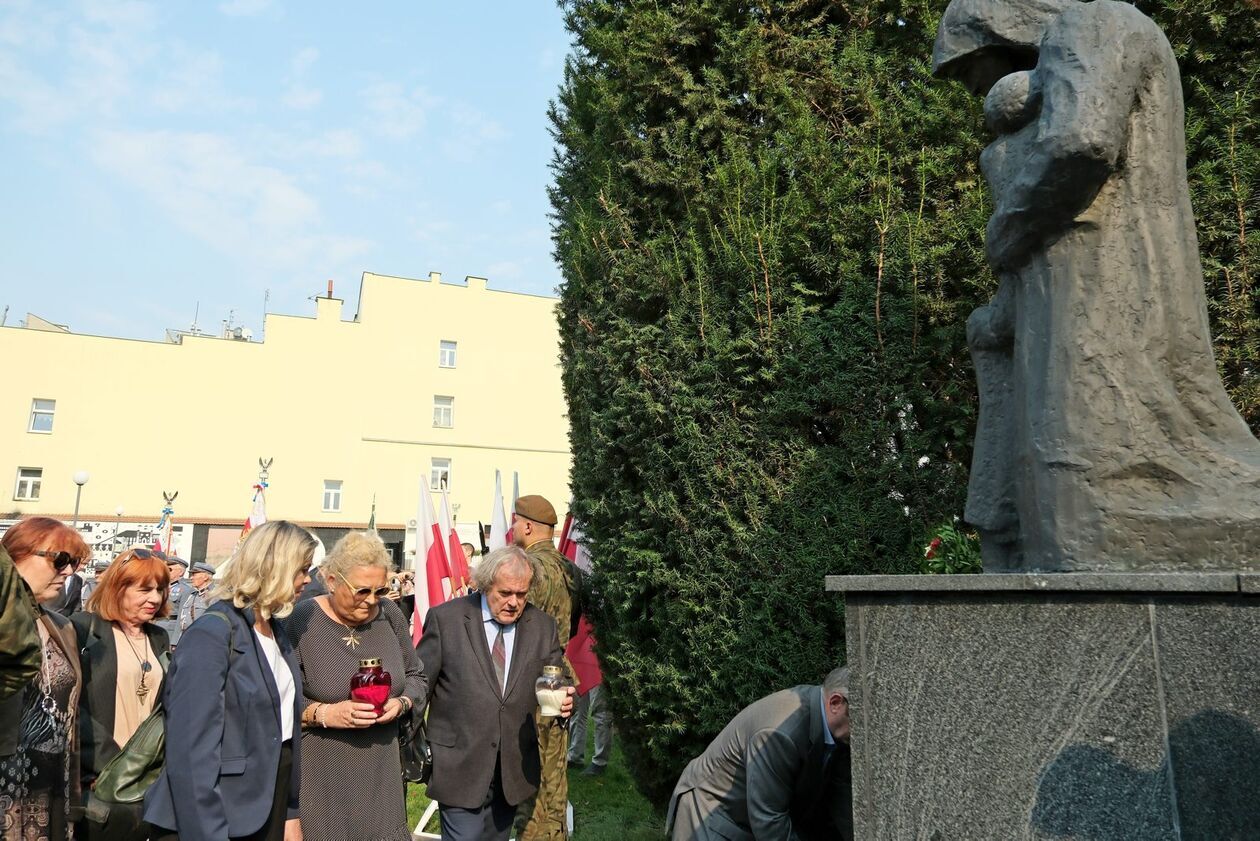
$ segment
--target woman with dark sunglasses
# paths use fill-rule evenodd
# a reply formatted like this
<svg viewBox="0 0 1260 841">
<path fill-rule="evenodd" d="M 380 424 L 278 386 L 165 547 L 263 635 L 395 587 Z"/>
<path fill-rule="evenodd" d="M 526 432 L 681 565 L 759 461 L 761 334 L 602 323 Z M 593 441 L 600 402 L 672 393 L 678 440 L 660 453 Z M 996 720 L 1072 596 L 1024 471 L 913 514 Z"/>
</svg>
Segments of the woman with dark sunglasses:
<svg viewBox="0 0 1260 841">
<path fill-rule="evenodd" d="M 76 531 L 58 521 L 40 516 L 19 521 L 6 532 L 0 543 L 22 582 L 20 596 L 24 604 L 41 603 L 33 612 L 39 648 L 38 672 L 15 693 L 0 699 L 0 838 L 4 841 L 65 841 L 72 838 L 73 820 L 79 816 L 79 757 L 75 726 L 81 682 L 75 635 L 68 620 L 42 606 L 60 597 L 65 579 L 89 556 L 89 548 Z M 9 652 L 17 646 L 16 634 L 27 629 L 6 627 L 0 647 Z"/>
<path fill-rule="evenodd" d="M 407 620 L 390 597 L 391 559 L 381 540 L 376 535 L 351 532 L 341 539 L 322 563 L 328 594 L 298 604 L 286 625 L 303 671 L 304 705 L 302 747 L 303 828 L 306 841 L 342 841 L 353 838 L 393 841 L 409 841 L 398 739 L 398 717 L 425 696 L 425 678 L 409 634 Z M 363 660 L 377 659 L 392 678 L 391 692 L 380 713 L 369 703 L 349 700 L 351 681 Z"/>
</svg>

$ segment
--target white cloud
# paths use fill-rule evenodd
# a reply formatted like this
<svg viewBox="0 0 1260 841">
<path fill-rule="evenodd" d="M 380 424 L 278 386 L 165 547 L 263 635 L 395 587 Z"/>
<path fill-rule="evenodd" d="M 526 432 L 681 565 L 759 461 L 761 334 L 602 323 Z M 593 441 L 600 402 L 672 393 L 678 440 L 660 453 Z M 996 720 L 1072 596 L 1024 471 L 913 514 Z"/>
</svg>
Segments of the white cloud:
<svg viewBox="0 0 1260 841">
<path fill-rule="evenodd" d="M 347 129 L 340 129 L 327 131 L 314 137 L 306 138 L 289 146 L 289 153 L 297 155 L 306 155 L 323 158 L 353 159 L 358 157 L 362 150 L 362 141 L 355 131 Z"/>
<path fill-rule="evenodd" d="M 152 28 L 156 19 L 156 9 L 153 4 L 134 0 L 87 0 L 82 5 L 84 16 L 89 22 L 103 25 L 114 30 L 147 30 Z"/>
<path fill-rule="evenodd" d="M 247 17 L 259 15 L 268 9 L 272 4 L 272 0 L 227 0 L 219 4 L 218 9 L 222 14 L 232 17 Z"/>
<path fill-rule="evenodd" d="M 399 184 L 399 177 L 384 164 L 374 159 L 349 162 L 344 168 L 340 183 L 349 194 L 363 198 L 378 199 L 388 188 Z M 415 189 L 417 185 L 413 179 L 408 185 L 410 189 Z"/>
<path fill-rule="evenodd" d="M 237 260 L 276 270 L 291 270 L 343 260 L 366 253 L 372 246 L 370 240 L 323 232 L 319 202 L 295 183 L 295 179 L 281 169 L 250 160 L 230 139 L 215 134 L 186 132 L 105 131 L 98 134 L 92 150 L 93 158 L 101 166 L 135 188 L 162 209 L 182 229 Z"/>
<path fill-rule="evenodd" d="M 489 148 L 508 136 L 507 132 L 501 124 L 479 111 L 466 105 L 457 105 L 452 110 L 449 121 L 451 130 L 444 135 L 443 152 L 453 160 L 463 163 L 470 163 L 474 161 Z"/>
<path fill-rule="evenodd" d="M 43 134 L 65 123 L 75 115 L 79 105 L 65 96 L 62 91 L 19 64 L 12 55 L 0 54 L 0 101 L 9 101 L 16 109 L 14 124 L 22 131 L 33 134 Z"/>
<path fill-rule="evenodd" d="M 392 140 L 405 140 L 413 138 L 424 128 L 429 113 L 440 101 L 422 88 L 406 89 L 400 84 L 392 82 L 378 82 L 361 91 L 365 106 L 372 118 L 372 127 L 378 133 Z"/>
<path fill-rule="evenodd" d="M 308 72 L 318 59 L 320 54 L 318 49 L 313 47 L 306 47 L 295 54 L 291 62 L 291 72 L 296 76 L 301 76 Z"/>
<path fill-rule="evenodd" d="M 229 93 L 224 84 L 222 58 L 216 51 L 194 48 L 182 43 L 174 43 L 164 50 L 160 62 L 161 68 L 151 95 L 152 102 L 160 109 L 173 112 L 189 112 L 202 113 L 234 110 L 247 105 L 249 101 Z"/>
<path fill-rule="evenodd" d="M 412 220 L 413 236 L 417 241 L 430 245 L 435 245 L 441 243 L 449 243 L 451 237 L 455 232 L 454 224 L 442 218 L 427 218 L 418 221 Z"/>
<path fill-rule="evenodd" d="M 62 27 L 64 15 L 54 6 L 45 2 L 34 3 L 30 0 L 6 0 L 0 4 L 0 44 L 6 44 L 27 51 L 44 52 L 53 48 L 57 42 L 57 36 Z"/>
<path fill-rule="evenodd" d="M 288 79 L 288 85 L 281 101 L 286 107 L 296 110 L 307 110 L 320 104 L 324 98 L 321 90 L 306 83 L 308 73 L 319 57 L 319 50 L 313 47 L 306 47 L 295 54 L 290 63 L 290 73 Z"/>
<path fill-rule="evenodd" d="M 0 7 L 0 42 L 13 47 L 0 52 L 0 98 L 14 104 L 13 124 L 22 131 L 38 135 L 63 127 L 67 122 L 92 116 L 108 118 L 135 101 L 141 67 L 159 51 L 154 33 L 156 14 L 152 5 L 131 0 L 120 2 L 91 1 L 81 4 L 78 16 L 48 13 L 42 4 L 32 5 L 22 0 Z"/>
<path fill-rule="evenodd" d="M 308 110 L 320 104 L 323 98 L 322 90 L 301 86 L 290 86 L 283 95 L 282 102 L 286 107 L 296 110 Z"/>
</svg>

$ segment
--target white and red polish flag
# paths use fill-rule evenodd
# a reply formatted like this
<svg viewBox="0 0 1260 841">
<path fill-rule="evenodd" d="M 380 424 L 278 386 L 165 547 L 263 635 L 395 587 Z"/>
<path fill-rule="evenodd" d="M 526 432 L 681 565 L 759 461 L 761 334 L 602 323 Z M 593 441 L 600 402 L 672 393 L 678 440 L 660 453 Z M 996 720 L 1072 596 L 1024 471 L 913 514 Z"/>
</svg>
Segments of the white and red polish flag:
<svg viewBox="0 0 1260 841">
<path fill-rule="evenodd" d="M 443 482 L 442 491 L 441 530 L 447 536 L 448 544 L 447 554 L 452 575 L 452 589 L 460 595 L 464 595 L 470 577 L 468 567 L 459 537 L 454 527 L 448 489 Z"/>
<path fill-rule="evenodd" d="M 251 508 L 251 512 L 244 522 L 236 545 L 231 556 L 217 567 L 215 578 L 222 579 L 228 566 L 234 561 L 237 553 L 251 530 L 267 522 L 265 502 L 265 491 L 269 484 L 266 480 L 261 480 L 253 486 L 254 492 Z"/>
<path fill-rule="evenodd" d="M 267 483 L 261 482 L 254 485 L 254 494 L 252 504 L 251 513 L 244 522 L 238 543 L 244 540 L 249 531 L 267 522 L 265 502 L 265 491 Z"/>
<path fill-rule="evenodd" d="M 501 475 L 500 470 L 495 470 L 495 487 L 490 520 L 492 525 L 487 545 L 491 551 L 509 544 L 511 542 L 511 538 L 508 526 L 509 522 L 505 514 Z"/>
<path fill-rule="evenodd" d="M 596 641 L 593 632 L 593 628 L 584 612 L 579 619 L 577 631 L 567 644 L 565 654 L 577 675 L 580 693 L 585 694 L 602 683 L 602 673 L 598 658 L 594 651 Z M 590 555 L 582 540 L 583 534 L 571 511 L 566 516 L 557 550 L 586 573 L 591 571 Z"/>
<path fill-rule="evenodd" d="M 447 599 L 451 590 L 451 569 L 447 555 L 446 540 L 441 531 L 429 490 L 428 477 L 421 477 L 417 517 L 415 562 L 417 577 L 416 583 L 412 634 L 413 644 L 418 644 L 423 632 L 423 624 L 429 610 Z"/>
<path fill-rule="evenodd" d="M 157 535 L 154 541 L 154 550 L 175 554 L 172 546 L 173 522 L 174 511 L 169 502 L 162 510 L 160 519 L 155 528 Z"/>
<path fill-rule="evenodd" d="M 507 516 L 508 530 L 506 534 L 504 545 L 511 546 L 514 541 L 510 530 L 515 511 L 516 505 L 519 498 L 519 473 L 513 470 L 513 488 L 510 507 L 507 511 Z"/>
</svg>

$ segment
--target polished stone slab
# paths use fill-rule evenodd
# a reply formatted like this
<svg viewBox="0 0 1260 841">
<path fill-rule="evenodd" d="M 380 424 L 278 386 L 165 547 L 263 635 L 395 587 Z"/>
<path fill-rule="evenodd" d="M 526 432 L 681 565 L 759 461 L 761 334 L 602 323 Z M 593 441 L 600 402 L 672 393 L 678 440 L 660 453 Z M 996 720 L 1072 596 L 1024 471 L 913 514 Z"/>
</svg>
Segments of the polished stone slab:
<svg viewBox="0 0 1260 841">
<path fill-rule="evenodd" d="M 849 666 L 854 670 L 851 691 L 855 829 L 859 841 L 986 839 L 1123 839 L 1146 840 L 1260 838 L 1260 603 L 1237 573 L 1173 574 L 906 576 L 831 577 L 827 587 L 845 595 Z"/>
</svg>

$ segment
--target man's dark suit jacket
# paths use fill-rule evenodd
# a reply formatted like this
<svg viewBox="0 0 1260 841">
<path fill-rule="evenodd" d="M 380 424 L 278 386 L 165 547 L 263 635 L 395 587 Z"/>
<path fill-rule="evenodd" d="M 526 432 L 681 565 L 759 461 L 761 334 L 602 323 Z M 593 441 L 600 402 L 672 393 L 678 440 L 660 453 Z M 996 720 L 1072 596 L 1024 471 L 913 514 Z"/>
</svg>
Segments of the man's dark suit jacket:
<svg viewBox="0 0 1260 841">
<path fill-rule="evenodd" d="M 428 797 L 444 805 L 474 810 L 485 803 L 498 758 L 501 763 L 502 791 L 506 802 L 515 806 L 537 791 L 540 778 L 538 742 L 533 714 L 536 706 L 535 684 L 545 665 L 561 665 L 563 656 L 553 618 L 529 604 L 516 622 L 514 649 L 504 692 L 500 692 L 483 625 L 480 593 L 442 603 L 428 612 L 418 651 L 429 679 L 428 737 L 433 753 L 433 777 L 427 788 Z"/>
<path fill-rule="evenodd" d="M 177 831 L 180 841 L 206 841 L 247 836 L 259 830 L 271 814 L 282 747 L 280 698 L 275 679 L 255 636 L 253 610 L 234 607 L 229 599 L 215 603 L 183 633 L 163 693 L 163 701 L 169 713 L 166 741 L 166 762 L 161 775 L 146 794 L 144 820 L 162 828 Z M 303 697 L 300 665 L 284 630 L 273 620 L 272 631 L 295 682 L 293 730 L 283 737 L 292 740 L 293 764 L 287 792 L 288 818 L 298 817 L 300 778 L 299 755 L 301 709 Z M 230 626 L 211 614 L 217 612 L 229 620 Z"/>
<path fill-rule="evenodd" d="M 49 603 L 44 605 L 45 609 L 54 611 L 68 617 L 80 611 L 82 607 L 82 593 L 84 584 L 82 576 L 77 573 L 71 573 L 67 581 L 69 586 L 63 588 L 59 596 L 54 599 Z"/>
<path fill-rule="evenodd" d="M 83 683 L 80 699 L 79 726 L 82 778 L 86 787 L 122 747 L 114 741 L 118 654 L 112 623 L 91 613 L 79 612 L 70 617 L 77 639 Z M 151 622 L 144 627 L 149 643 L 158 661 L 154 669 L 166 670 L 170 659 L 169 637 L 164 629 Z"/>
</svg>

